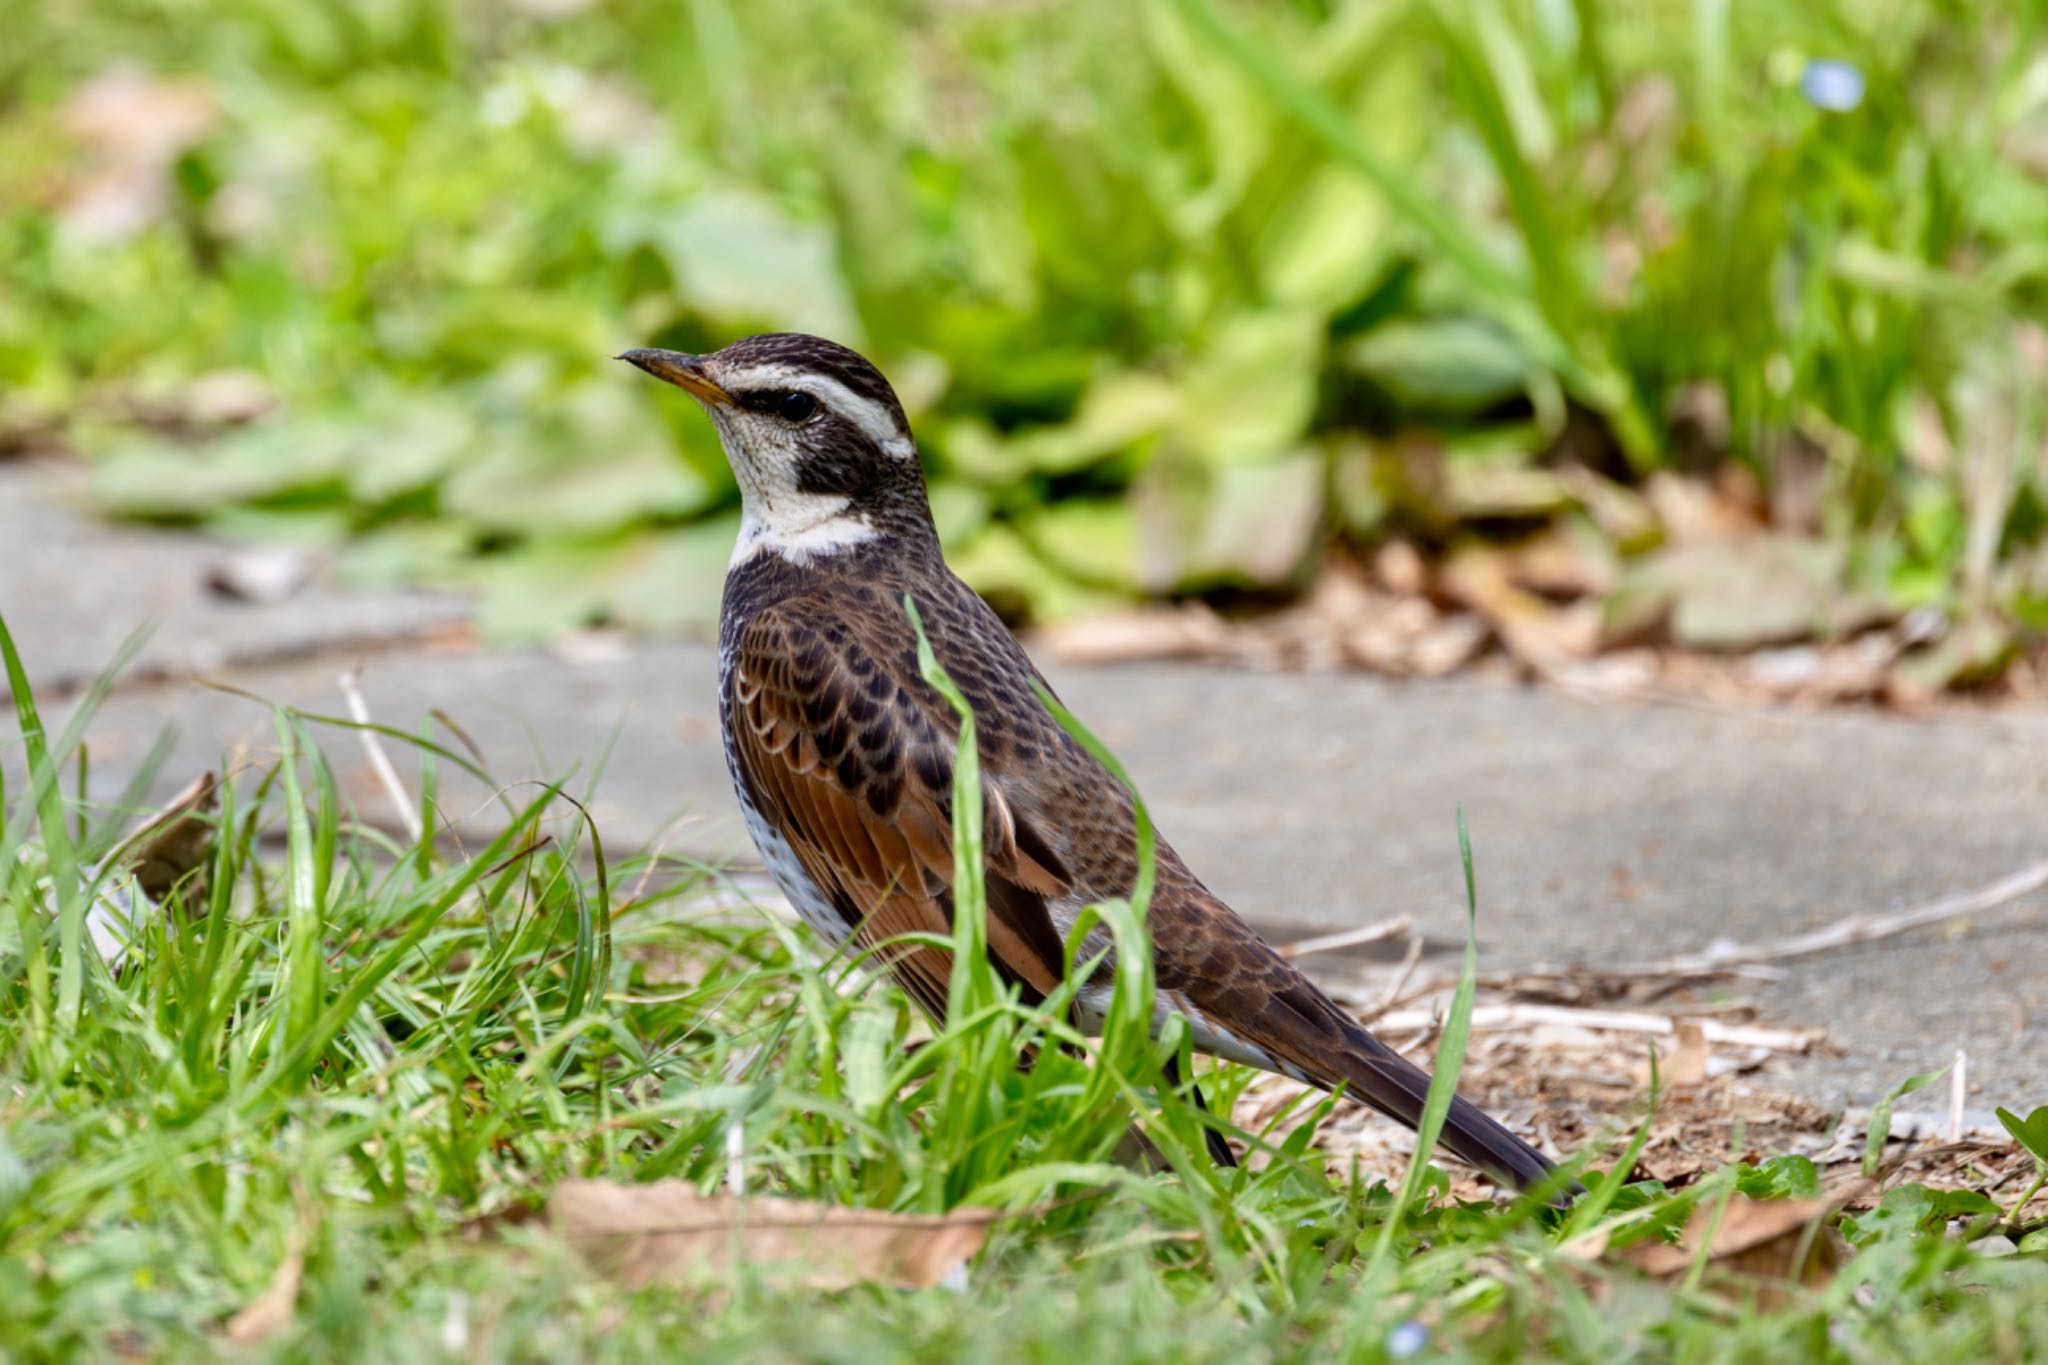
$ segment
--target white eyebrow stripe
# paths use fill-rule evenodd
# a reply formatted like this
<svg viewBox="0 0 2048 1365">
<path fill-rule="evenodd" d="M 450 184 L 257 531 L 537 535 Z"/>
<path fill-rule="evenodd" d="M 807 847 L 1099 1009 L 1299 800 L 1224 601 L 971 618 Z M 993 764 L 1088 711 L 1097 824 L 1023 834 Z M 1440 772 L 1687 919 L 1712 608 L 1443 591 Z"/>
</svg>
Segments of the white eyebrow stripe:
<svg viewBox="0 0 2048 1365">
<path fill-rule="evenodd" d="M 886 453 L 898 459 L 915 458 L 915 445 L 903 431 L 891 408 L 854 392 L 839 381 L 798 367 L 774 362 L 767 362 L 735 370 L 722 377 L 728 388 L 739 390 L 774 387 L 803 390 L 852 423 Z"/>
</svg>

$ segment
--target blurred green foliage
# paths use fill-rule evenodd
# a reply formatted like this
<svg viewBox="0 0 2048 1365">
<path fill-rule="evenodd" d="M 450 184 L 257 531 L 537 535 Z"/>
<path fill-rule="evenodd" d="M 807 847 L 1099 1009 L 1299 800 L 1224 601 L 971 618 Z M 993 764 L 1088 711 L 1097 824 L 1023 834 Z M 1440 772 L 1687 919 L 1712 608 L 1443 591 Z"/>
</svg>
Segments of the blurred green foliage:
<svg viewBox="0 0 2048 1365">
<path fill-rule="evenodd" d="M 492 630 L 527 637 L 600 617 L 657 630 L 711 611 L 737 496 L 707 427 L 685 401 L 620 372 L 606 357 L 633 343 L 703 350 L 764 327 L 819 330 L 870 352 L 895 379 L 918 426 L 941 524 L 963 573 L 1009 608 L 1046 615 L 1131 595 L 1299 586 L 1332 531 L 1366 542 L 1395 532 L 1435 546 L 1549 520 L 1585 523 L 1633 554 L 1665 534 L 1636 492 L 1657 471 L 1745 470 L 1776 526 L 1833 542 L 1840 576 L 1897 610 L 1928 604 L 1959 620 L 2048 621 L 2042 393 L 2048 374 L 2048 58 L 2041 0 L 1829 0 L 1797 6 L 1555 0 L 1329 2 L 653 0 L 104 0 L 13 8 L 0 54 L 0 440 L 65 443 L 94 457 L 107 503 L 124 513 L 343 543 L 357 575 L 481 584 Z M 1814 85 L 1820 58 L 1854 68 L 1854 108 Z"/>
</svg>

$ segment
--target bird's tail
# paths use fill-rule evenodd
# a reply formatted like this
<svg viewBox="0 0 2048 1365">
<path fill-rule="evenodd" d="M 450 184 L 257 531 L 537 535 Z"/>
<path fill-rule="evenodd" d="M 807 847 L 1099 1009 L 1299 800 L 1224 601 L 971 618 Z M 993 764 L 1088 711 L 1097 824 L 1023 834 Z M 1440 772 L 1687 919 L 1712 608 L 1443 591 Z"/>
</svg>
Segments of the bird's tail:
<svg viewBox="0 0 2048 1365">
<path fill-rule="evenodd" d="M 1316 1060 L 1327 1075 L 1311 1074 L 1310 1079 L 1332 1088 L 1343 1082 L 1350 1094 L 1413 1129 L 1420 1128 L 1430 1083 L 1429 1073 L 1392 1050 L 1357 1023 L 1343 1017 L 1339 1023 L 1343 1036 L 1341 1044 Z M 1468 1100 L 1454 1096 L 1438 1140 L 1458 1158 L 1524 1190 L 1549 1183 L 1561 1198 L 1579 1190 L 1576 1182 L 1558 1182 L 1555 1167 L 1546 1157 Z"/>
</svg>

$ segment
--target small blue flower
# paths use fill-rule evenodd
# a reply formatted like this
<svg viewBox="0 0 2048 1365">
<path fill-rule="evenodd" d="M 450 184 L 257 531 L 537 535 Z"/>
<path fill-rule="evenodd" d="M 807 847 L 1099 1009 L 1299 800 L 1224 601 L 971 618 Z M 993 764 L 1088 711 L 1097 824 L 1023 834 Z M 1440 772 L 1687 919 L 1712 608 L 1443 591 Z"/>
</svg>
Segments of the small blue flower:
<svg viewBox="0 0 2048 1365">
<path fill-rule="evenodd" d="M 1420 1354 L 1429 1344 L 1429 1330 L 1421 1321 L 1410 1319 L 1397 1324 L 1389 1330 L 1385 1344 L 1387 1355 L 1394 1359 L 1407 1359 Z"/>
<path fill-rule="evenodd" d="M 1848 62 L 1831 59 L 1816 59 L 1808 62 L 1801 75 L 1801 88 L 1804 95 L 1815 107 L 1832 112 L 1849 112 L 1860 106 L 1865 92 L 1865 79 L 1861 70 Z"/>
</svg>

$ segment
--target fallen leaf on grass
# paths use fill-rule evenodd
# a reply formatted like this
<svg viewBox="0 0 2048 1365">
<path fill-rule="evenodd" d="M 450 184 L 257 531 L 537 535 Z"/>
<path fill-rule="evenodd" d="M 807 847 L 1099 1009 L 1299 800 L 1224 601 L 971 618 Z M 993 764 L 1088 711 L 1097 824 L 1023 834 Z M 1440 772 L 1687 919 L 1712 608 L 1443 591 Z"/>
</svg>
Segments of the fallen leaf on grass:
<svg viewBox="0 0 2048 1365">
<path fill-rule="evenodd" d="M 224 1329 L 227 1339 L 239 1346 L 255 1345 L 271 1338 L 290 1323 L 302 1280 L 304 1265 L 304 1250 L 296 1244 L 280 1263 L 264 1291 L 229 1318 Z"/>
<path fill-rule="evenodd" d="M 106 863 L 120 875 L 98 878 L 96 895 L 87 912 L 86 930 L 109 967 L 120 967 L 130 942 L 159 914 L 162 903 L 175 896 L 175 905 L 188 911 L 203 899 L 206 868 L 215 843 L 218 781 L 210 770 L 190 782 L 159 812 L 118 846 Z"/>
<path fill-rule="evenodd" d="M 775 1270 L 785 1283 L 833 1290 L 861 1283 L 882 1283 L 904 1288 L 931 1288 L 966 1263 L 983 1245 L 994 1211 L 967 1208 L 942 1216 L 905 1215 L 787 1199 L 743 1199 L 704 1195 L 679 1179 L 630 1186 L 602 1180 L 570 1180 L 558 1185 L 549 1198 L 549 1216 L 557 1234 L 602 1272 L 631 1287 L 728 1271 L 737 1263 Z"/>
<path fill-rule="evenodd" d="M 162 900 L 211 855 L 217 831 L 213 816 L 218 803 L 218 779 L 211 770 L 203 772 L 171 798 L 163 808 L 122 844 L 115 855 L 118 862 L 132 871 L 140 888 L 153 899 Z"/>
<path fill-rule="evenodd" d="M 1755 1200 L 1737 1195 L 1718 1213 L 1715 1205 L 1703 1205 L 1694 1212 L 1680 1244 L 1646 1243 L 1630 1248 L 1626 1257 L 1641 1269 L 1660 1278 L 1677 1278 L 1691 1267 L 1703 1243 L 1708 1243 L 1707 1257 L 1713 1268 L 1754 1279 L 1818 1285 L 1826 1282 L 1841 1263 L 1840 1251 L 1825 1230 L 1811 1227 L 1830 1207 L 1819 1199 Z"/>
</svg>

